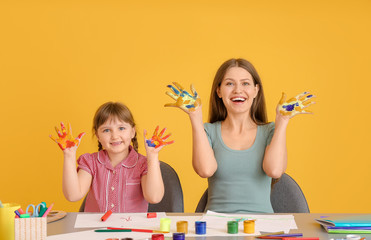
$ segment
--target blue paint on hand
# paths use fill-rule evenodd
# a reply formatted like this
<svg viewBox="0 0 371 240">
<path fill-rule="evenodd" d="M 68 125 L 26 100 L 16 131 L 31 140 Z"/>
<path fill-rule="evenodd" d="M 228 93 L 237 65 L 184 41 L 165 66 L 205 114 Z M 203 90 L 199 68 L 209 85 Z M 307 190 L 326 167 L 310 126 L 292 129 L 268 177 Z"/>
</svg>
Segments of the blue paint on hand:
<svg viewBox="0 0 371 240">
<path fill-rule="evenodd" d="M 155 147 L 156 145 L 155 144 L 150 141 L 152 140 L 146 140 L 147 145 L 150 147 Z"/>
</svg>

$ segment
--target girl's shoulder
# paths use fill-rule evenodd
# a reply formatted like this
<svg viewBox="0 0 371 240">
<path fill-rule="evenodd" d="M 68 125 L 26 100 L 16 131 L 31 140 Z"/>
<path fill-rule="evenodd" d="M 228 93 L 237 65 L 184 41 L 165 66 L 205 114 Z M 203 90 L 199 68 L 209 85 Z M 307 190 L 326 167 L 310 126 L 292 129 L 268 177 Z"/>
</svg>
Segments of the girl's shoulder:
<svg viewBox="0 0 371 240">
<path fill-rule="evenodd" d="M 88 163 L 92 164 L 98 162 L 103 163 L 105 162 L 107 157 L 104 151 L 98 151 L 100 152 L 88 153 L 82 154 L 78 159 L 77 163 Z"/>
</svg>

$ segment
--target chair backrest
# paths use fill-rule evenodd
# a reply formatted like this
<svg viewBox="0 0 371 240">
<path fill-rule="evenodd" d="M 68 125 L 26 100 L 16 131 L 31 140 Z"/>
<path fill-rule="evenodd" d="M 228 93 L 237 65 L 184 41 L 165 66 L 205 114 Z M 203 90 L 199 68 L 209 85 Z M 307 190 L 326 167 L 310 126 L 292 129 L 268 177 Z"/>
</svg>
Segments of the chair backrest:
<svg viewBox="0 0 371 240">
<path fill-rule="evenodd" d="M 309 209 L 308 204 L 304 195 L 300 187 L 293 178 L 288 175 L 289 174 L 284 173 L 281 177 L 279 181 L 274 185 L 271 191 L 271 201 L 272 207 L 275 213 L 309 213 Z M 208 190 L 207 188 L 200 200 L 198 204 L 195 212 L 204 212 L 207 202 L 208 194 Z"/>
<path fill-rule="evenodd" d="M 174 169 L 170 165 L 166 163 L 161 161 L 160 165 L 162 176 L 164 183 L 165 191 L 163 199 L 159 203 L 155 204 L 149 204 L 148 212 L 184 212 L 184 204 L 183 193 L 180 181 L 178 176 Z"/>
<path fill-rule="evenodd" d="M 184 212 L 184 206 L 183 193 L 180 181 L 178 176 L 174 169 L 168 164 L 164 162 L 160 161 L 160 167 L 164 184 L 165 191 L 163 199 L 159 203 L 155 204 L 149 204 L 148 212 Z M 86 197 L 80 207 L 79 212 L 84 212 Z"/>
<path fill-rule="evenodd" d="M 273 209 L 275 213 L 309 213 L 309 207 L 305 197 L 300 187 L 297 183 L 292 177 L 285 173 L 281 177 L 279 181 L 274 185 L 271 191 L 271 202 Z"/>
</svg>

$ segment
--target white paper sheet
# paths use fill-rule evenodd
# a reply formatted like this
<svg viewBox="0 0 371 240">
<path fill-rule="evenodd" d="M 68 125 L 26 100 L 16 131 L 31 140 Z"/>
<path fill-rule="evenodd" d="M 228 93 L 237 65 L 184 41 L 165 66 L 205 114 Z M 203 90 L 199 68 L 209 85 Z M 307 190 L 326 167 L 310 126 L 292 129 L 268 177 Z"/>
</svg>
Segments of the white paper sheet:
<svg viewBox="0 0 371 240">
<path fill-rule="evenodd" d="M 102 228 L 107 227 L 130 228 L 148 228 L 154 230 L 159 230 L 160 224 L 160 218 L 166 217 L 166 214 L 163 212 L 158 212 L 156 218 L 147 218 L 147 213 L 112 213 L 110 217 L 105 221 L 100 221 L 103 214 L 99 213 L 87 214 L 86 213 L 78 214 L 76 220 L 74 228 Z"/>
<path fill-rule="evenodd" d="M 85 214 L 87 213 L 78 214 L 75 224 L 75 228 L 96 228 L 94 229 L 109 227 L 138 228 L 156 230 L 160 230 L 160 218 L 165 217 L 171 219 L 170 233 L 164 235 L 171 238 L 173 233 L 177 232 L 176 222 L 181 221 L 188 221 L 188 232 L 185 237 L 205 236 L 233 236 L 227 232 L 227 222 L 233 220 L 240 220 L 239 229 L 239 233 L 232 235 L 235 236 L 249 236 L 260 235 L 260 232 L 272 232 L 283 231 L 288 234 L 291 229 L 297 229 L 293 215 L 262 215 L 240 214 L 226 214 L 209 211 L 201 216 L 168 216 L 164 213 L 157 213 L 157 218 L 147 218 L 145 213 L 114 213 L 103 223 L 100 219 L 103 214 Z M 78 240 L 82 239 L 97 240 L 112 238 L 132 238 L 136 240 L 150 239 L 153 233 L 129 232 L 123 232 L 109 233 L 95 232 L 92 230 L 66 234 L 56 235 L 47 237 L 47 240 Z M 247 234 L 243 233 L 243 219 L 256 219 L 255 225 L 256 229 L 255 234 Z M 206 235 L 195 235 L 195 221 L 206 221 Z"/>
</svg>

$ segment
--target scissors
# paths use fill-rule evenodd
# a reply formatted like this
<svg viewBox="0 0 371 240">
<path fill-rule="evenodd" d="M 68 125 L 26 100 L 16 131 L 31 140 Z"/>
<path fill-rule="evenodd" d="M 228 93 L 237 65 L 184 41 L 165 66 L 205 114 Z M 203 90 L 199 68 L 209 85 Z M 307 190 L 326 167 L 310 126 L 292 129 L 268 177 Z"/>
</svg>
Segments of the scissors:
<svg viewBox="0 0 371 240">
<path fill-rule="evenodd" d="M 35 205 L 31 204 L 28 205 L 26 211 L 26 213 L 30 214 L 31 217 L 39 217 L 39 214 L 41 210 L 42 209 L 46 208 L 46 204 L 43 202 L 39 204 L 35 207 Z M 31 216 L 31 214 L 28 210 L 30 209 L 28 208 L 32 208 L 33 209 L 32 214 Z"/>
</svg>

